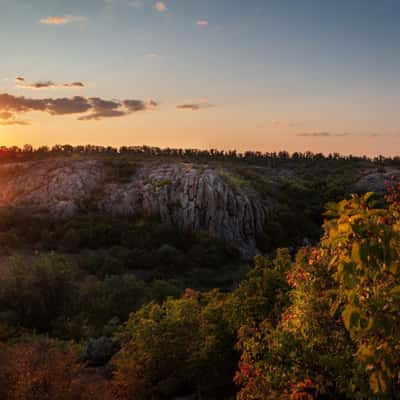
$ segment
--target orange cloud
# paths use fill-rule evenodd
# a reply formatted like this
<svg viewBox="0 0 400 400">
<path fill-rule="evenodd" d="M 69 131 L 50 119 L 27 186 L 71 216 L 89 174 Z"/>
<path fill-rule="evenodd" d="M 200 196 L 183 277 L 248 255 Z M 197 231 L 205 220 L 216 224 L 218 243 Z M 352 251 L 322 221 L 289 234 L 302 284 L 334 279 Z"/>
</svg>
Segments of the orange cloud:
<svg viewBox="0 0 400 400">
<path fill-rule="evenodd" d="M 206 103 L 184 103 L 176 106 L 177 109 L 182 110 L 198 111 L 202 109 L 214 107 L 210 104 Z"/>
<path fill-rule="evenodd" d="M 332 133 L 324 131 L 320 131 L 322 132 L 311 132 L 301 133 L 296 136 L 307 137 L 343 137 L 350 136 L 350 133 Z"/>
<path fill-rule="evenodd" d="M 6 111 L 2 111 L 1 113 L 0 111 L 0 126 L 20 125 L 28 125 L 29 123 L 25 121 L 17 120 L 14 114 L 10 112 Z"/>
<path fill-rule="evenodd" d="M 167 11 L 167 7 L 165 3 L 161 1 L 158 1 L 154 4 L 153 8 L 157 10 L 158 12 L 162 13 Z"/>
<path fill-rule="evenodd" d="M 86 18 L 81 16 L 65 15 L 63 16 L 49 16 L 46 18 L 44 18 L 39 21 L 41 24 L 48 25 L 65 25 L 74 22 L 81 22 L 86 20 Z"/>
</svg>

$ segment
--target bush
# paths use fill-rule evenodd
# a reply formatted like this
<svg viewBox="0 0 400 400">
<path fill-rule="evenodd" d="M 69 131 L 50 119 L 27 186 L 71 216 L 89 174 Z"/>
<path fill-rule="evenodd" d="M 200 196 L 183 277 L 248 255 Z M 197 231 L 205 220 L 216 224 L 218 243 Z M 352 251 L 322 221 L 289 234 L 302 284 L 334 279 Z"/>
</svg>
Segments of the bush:
<svg viewBox="0 0 400 400">
<path fill-rule="evenodd" d="M 243 326 L 240 330 L 239 347 L 242 351 L 241 363 L 235 380 L 241 388 L 238 399 L 273 399 L 278 398 L 301 399 L 316 398 L 377 399 L 398 398 L 400 387 L 400 359 L 397 350 L 400 346 L 399 324 L 400 284 L 399 272 L 400 264 L 400 208 L 397 198 L 384 208 L 376 208 L 369 194 L 330 205 L 328 214 L 329 220 L 324 224 L 325 234 L 320 247 L 301 250 L 287 276 L 288 283 L 291 287 L 290 302 L 280 315 L 275 326 L 269 317 L 254 327 Z"/>
</svg>

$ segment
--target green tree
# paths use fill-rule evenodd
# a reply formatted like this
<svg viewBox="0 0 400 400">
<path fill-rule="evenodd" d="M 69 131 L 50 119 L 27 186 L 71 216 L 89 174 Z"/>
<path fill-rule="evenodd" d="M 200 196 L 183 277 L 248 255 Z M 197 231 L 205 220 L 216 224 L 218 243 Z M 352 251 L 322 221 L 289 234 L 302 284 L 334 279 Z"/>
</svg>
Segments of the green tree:
<svg viewBox="0 0 400 400">
<path fill-rule="evenodd" d="M 133 398 L 170 398 L 175 395 L 196 392 L 200 395 L 206 393 L 215 393 L 222 388 L 225 393 L 230 390 L 236 357 L 233 347 L 234 339 L 229 330 L 227 322 L 223 318 L 223 312 L 225 295 L 221 294 L 216 291 L 204 294 L 188 289 L 181 299 L 168 299 L 162 304 L 150 303 L 131 316 L 124 329 L 122 336 L 123 348 L 116 362 L 116 380 L 119 386 L 123 388 L 125 393 L 130 393 Z"/>
<path fill-rule="evenodd" d="M 277 253 L 277 257 L 272 261 L 263 256 L 257 256 L 254 260 L 254 267 L 248 274 L 247 278 L 241 282 L 238 288 L 234 290 L 229 299 L 229 303 L 225 311 L 226 317 L 230 322 L 231 328 L 235 333 L 243 326 L 255 327 L 259 323 L 263 321 L 267 317 L 274 320 L 278 318 L 283 307 L 288 302 L 287 293 L 289 288 L 284 273 L 290 266 L 292 261 L 287 249 L 279 249 Z"/>
<path fill-rule="evenodd" d="M 287 281 L 291 288 L 289 296 L 291 302 L 283 310 L 275 325 L 267 313 L 265 320 L 254 326 L 243 326 L 240 330 L 238 345 L 242 353 L 240 367 L 235 379 L 240 387 L 239 399 L 279 398 L 286 399 L 300 399 L 317 398 L 376 399 L 399 398 L 400 354 L 400 336 L 398 328 L 400 322 L 400 256 L 400 215 L 398 201 L 393 201 L 380 209 L 374 205 L 371 193 L 361 197 L 357 196 L 329 206 L 328 219 L 324 225 L 325 233 L 320 247 L 300 250 L 291 268 L 286 274 Z"/>
<path fill-rule="evenodd" d="M 56 319 L 62 316 L 68 316 L 73 312 L 77 293 L 77 269 L 63 257 L 52 254 L 43 254 L 35 257 L 31 262 L 18 258 L 12 258 L 12 265 L 10 270 L 0 282 L 0 309 L 9 321 L 26 328 L 33 329 L 39 332 L 49 332 Z"/>
<path fill-rule="evenodd" d="M 334 296 L 335 300 L 333 304 L 334 311 L 341 314 L 345 326 L 357 348 L 356 357 L 360 368 L 367 372 L 371 390 L 376 397 L 385 398 L 398 398 L 400 369 L 400 332 L 398 328 L 400 323 L 400 210 L 396 200 L 383 208 L 376 208 L 371 193 L 361 197 L 355 196 L 336 205 L 331 205 L 328 212 L 329 219 L 325 225 L 325 236 L 323 242 L 323 250 L 329 257 L 329 270 L 337 286 Z"/>
</svg>

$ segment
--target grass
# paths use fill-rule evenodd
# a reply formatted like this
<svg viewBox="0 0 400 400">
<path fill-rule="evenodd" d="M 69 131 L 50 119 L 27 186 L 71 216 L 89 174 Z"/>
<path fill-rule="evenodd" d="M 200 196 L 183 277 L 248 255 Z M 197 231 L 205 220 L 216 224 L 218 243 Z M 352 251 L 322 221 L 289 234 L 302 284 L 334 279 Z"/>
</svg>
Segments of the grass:
<svg viewBox="0 0 400 400">
<path fill-rule="evenodd" d="M 218 168 L 218 173 L 221 177 L 225 179 L 229 186 L 237 190 L 245 188 L 245 187 L 249 186 L 249 185 L 248 181 L 241 177 L 228 171 L 221 168 Z"/>
</svg>

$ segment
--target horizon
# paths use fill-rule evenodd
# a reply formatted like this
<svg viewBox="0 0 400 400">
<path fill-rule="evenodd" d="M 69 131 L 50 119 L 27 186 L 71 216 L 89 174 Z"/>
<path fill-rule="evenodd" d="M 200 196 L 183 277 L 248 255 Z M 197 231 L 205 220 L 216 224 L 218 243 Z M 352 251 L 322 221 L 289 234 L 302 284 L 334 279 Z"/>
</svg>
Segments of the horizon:
<svg viewBox="0 0 400 400">
<path fill-rule="evenodd" d="M 339 156 L 339 158 L 343 158 L 352 157 L 361 159 L 362 158 L 367 158 L 368 160 L 375 161 L 382 157 L 385 159 L 396 159 L 400 158 L 400 155 L 395 155 L 393 156 L 381 154 L 375 154 L 371 155 L 363 154 L 333 152 L 318 152 L 309 150 L 301 151 L 293 151 L 291 152 L 284 149 L 272 150 L 267 150 L 263 151 L 251 149 L 240 150 L 232 148 L 207 148 L 185 147 L 178 147 L 168 146 L 164 147 L 147 145 L 146 144 L 130 145 L 125 145 L 123 144 L 119 146 L 104 145 L 93 143 L 74 144 L 68 143 L 56 143 L 52 145 L 45 144 L 33 145 L 29 143 L 26 143 L 22 145 L 11 145 L 13 146 L 0 145 L 0 151 L 8 151 L 15 147 L 20 151 L 24 151 L 24 147 L 31 147 L 34 153 L 46 147 L 48 152 L 56 151 L 57 146 L 63 147 L 67 146 L 71 146 L 75 149 L 79 147 L 90 147 L 106 149 L 111 148 L 119 154 L 123 148 L 134 149 L 145 149 L 143 148 L 156 149 L 162 151 L 170 150 L 174 151 L 181 150 L 185 152 L 189 151 L 208 152 L 214 151 L 221 152 L 225 155 L 229 155 L 229 153 L 235 153 L 238 158 L 243 157 L 248 153 L 258 153 L 262 156 L 269 156 L 274 154 L 279 157 L 279 153 L 286 153 L 291 157 L 296 154 L 303 155 L 309 153 L 314 156 L 318 155 L 322 155 L 327 158 L 330 156 Z"/>
<path fill-rule="evenodd" d="M 82 145 L 95 142 L 102 146 L 139 146 L 143 143 L 153 147 L 185 148 L 272 152 L 276 151 L 353 154 L 359 156 L 397 156 L 400 152 L 400 115 L 395 104 L 400 104 L 400 25 L 400 3 L 393 0 L 316 2 L 312 0 L 300 0 L 294 5 L 290 0 L 265 2 L 258 0 L 245 4 L 239 1 L 197 2 L 190 0 L 118 0 L 56 1 L 0 0 L 0 32 L 7 40 L 0 41 L 0 50 L 5 56 L 0 67 L 0 145 L 54 145 L 61 142 Z"/>
</svg>

